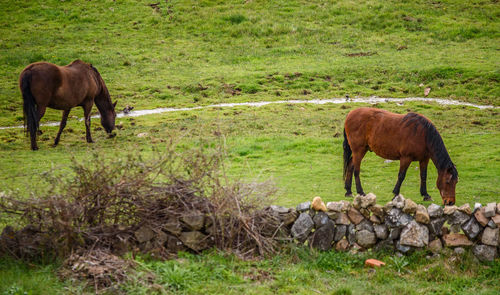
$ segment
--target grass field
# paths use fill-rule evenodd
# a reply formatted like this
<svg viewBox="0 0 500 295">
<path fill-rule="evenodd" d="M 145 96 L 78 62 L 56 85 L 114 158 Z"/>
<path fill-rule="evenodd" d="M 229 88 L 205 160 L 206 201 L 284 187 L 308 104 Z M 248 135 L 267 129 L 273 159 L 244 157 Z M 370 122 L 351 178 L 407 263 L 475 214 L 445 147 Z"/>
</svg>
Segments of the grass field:
<svg viewBox="0 0 500 295">
<path fill-rule="evenodd" d="M 500 106 L 500 28 L 499 23 L 500 7 L 496 1 L 208 1 L 48 1 L 0 2 L 0 126 L 22 125 L 22 102 L 17 83 L 18 75 L 28 63 L 43 60 L 63 65 L 77 58 L 93 63 L 100 71 L 120 109 L 128 105 L 140 109 L 210 105 L 214 103 L 365 96 L 403 97 L 422 96 L 426 86 L 431 88 L 430 96 Z M 97 119 L 93 120 L 94 144 L 86 144 L 80 109 L 73 110 L 58 148 L 50 147 L 58 127 L 42 127 L 43 133 L 39 139 L 40 150 L 32 153 L 21 129 L 0 130 L 0 190 L 24 196 L 47 188 L 42 178 L 47 171 L 68 177 L 70 158 L 85 159 L 94 152 L 112 158 L 138 152 L 149 158 L 172 138 L 179 142 L 179 150 L 202 143 L 212 148 L 222 141 L 227 151 L 225 166 L 230 177 L 249 181 L 273 179 L 278 189 L 274 203 L 291 207 L 318 195 L 328 202 L 343 199 L 342 164 L 342 127 L 346 114 L 355 107 L 367 104 L 347 104 L 341 105 L 271 105 L 260 107 L 215 108 L 177 112 L 116 120 L 122 127 L 114 139 L 106 139 Z M 140 257 L 141 271 L 156 273 L 157 293 L 216 294 L 223 290 L 231 294 L 309 294 L 314 293 L 337 294 L 498 294 L 499 264 L 477 265 L 467 253 L 463 258 L 448 255 L 430 261 L 421 253 L 393 261 L 386 253 L 373 254 L 389 263 L 388 267 L 374 272 L 362 268 L 363 256 L 332 253 L 312 253 L 302 248 L 293 248 L 271 259 L 247 262 L 219 253 L 208 253 L 201 256 L 184 255 L 179 260 L 159 262 Z M 401 113 L 415 111 L 424 114 L 435 123 L 459 172 L 460 180 L 457 186 L 457 204 L 500 201 L 500 109 L 484 109 L 419 102 L 379 104 L 374 106 Z M 59 281 L 56 276 L 57 264 L 24 264 L 7 259 L 0 259 L 0 294 L 61 294 L 85 292 L 78 282 Z M 399 162 L 387 163 L 370 152 L 363 162 L 361 176 L 365 191 L 376 193 L 379 203 L 389 202 L 399 167 Z M 419 192 L 418 165 L 413 162 L 401 189 L 403 195 L 423 204 Z M 130 293 L 149 293 L 139 274 L 136 280 L 122 288 Z M 436 203 L 441 202 L 435 183 L 436 171 L 430 164 L 428 188 Z M 42 121 L 58 121 L 61 113 L 50 109 Z"/>
</svg>

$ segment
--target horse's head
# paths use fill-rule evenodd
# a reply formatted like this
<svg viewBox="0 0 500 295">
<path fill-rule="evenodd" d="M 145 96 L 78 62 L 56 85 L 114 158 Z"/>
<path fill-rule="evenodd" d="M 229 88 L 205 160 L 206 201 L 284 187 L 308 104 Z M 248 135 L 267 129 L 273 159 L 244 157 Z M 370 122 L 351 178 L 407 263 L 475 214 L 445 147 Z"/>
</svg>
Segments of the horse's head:
<svg viewBox="0 0 500 295">
<path fill-rule="evenodd" d="M 438 172 L 438 176 L 436 185 L 440 192 L 444 205 L 455 205 L 455 191 L 456 185 L 458 181 L 458 173 L 455 166 L 451 166 Z"/>
<path fill-rule="evenodd" d="M 115 128 L 115 122 L 116 116 L 115 107 L 117 103 L 117 101 L 115 101 L 115 103 L 109 105 L 111 106 L 105 109 L 106 110 L 101 110 L 101 124 L 107 133 L 110 134 Z"/>
</svg>

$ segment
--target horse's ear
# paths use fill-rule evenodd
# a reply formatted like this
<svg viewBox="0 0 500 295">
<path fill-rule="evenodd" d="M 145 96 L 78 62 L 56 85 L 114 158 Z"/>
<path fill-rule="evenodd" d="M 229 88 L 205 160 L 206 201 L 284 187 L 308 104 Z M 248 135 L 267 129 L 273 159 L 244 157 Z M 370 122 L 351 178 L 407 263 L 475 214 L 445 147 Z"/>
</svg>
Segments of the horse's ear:
<svg viewBox="0 0 500 295">
<path fill-rule="evenodd" d="M 117 107 L 116 106 L 117 102 L 116 100 L 113 104 L 113 108 Z"/>
</svg>

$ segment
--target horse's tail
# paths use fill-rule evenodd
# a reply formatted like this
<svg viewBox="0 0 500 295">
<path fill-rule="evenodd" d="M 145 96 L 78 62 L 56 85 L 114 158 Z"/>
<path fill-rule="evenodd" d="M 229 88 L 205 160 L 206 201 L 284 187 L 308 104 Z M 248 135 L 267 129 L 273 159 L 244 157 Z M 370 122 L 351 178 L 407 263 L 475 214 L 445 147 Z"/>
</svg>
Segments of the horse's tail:
<svg viewBox="0 0 500 295">
<path fill-rule="evenodd" d="M 29 133 L 32 140 L 36 139 L 37 132 L 39 127 L 38 120 L 38 115 L 36 102 L 34 97 L 31 91 L 31 85 L 32 75 L 31 70 L 27 70 L 22 73 L 20 80 L 20 88 L 22 93 L 23 99 L 24 126 L 26 133 Z"/>
<path fill-rule="evenodd" d="M 343 132 L 344 133 L 343 152 L 343 177 L 345 181 L 348 167 L 352 159 L 352 152 L 351 148 L 347 139 L 347 134 L 346 136 L 345 128 Z"/>
</svg>

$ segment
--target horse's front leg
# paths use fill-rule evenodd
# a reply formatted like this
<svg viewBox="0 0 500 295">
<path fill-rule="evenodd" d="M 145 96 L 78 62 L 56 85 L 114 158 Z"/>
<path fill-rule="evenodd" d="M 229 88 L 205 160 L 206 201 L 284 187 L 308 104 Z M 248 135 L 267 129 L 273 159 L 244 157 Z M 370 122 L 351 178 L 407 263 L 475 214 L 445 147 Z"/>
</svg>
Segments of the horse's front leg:
<svg viewBox="0 0 500 295">
<path fill-rule="evenodd" d="M 398 179 L 396 184 L 393 190 L 393 192 L 395 196 L 399 195 L 400 191 L 400 188 L 405 177 L 406 173 L 407 170 L 412 161 L 411 158 L 401 158 L 400 161 L 400 169 L 398 175 Z"/>
<path fill-rule="evenodd" d="M 54 142 L 54 147 L 58 145 L 60 138 L 62 132 L 66 125 L 67 119 L 70 112 L 70 109 L 63 111 L 62 119 L 60 125 L 60 127 Z"/>
<path fill-rule="evenodd" d="M 91 110 L 93 105 L 90 103 L 88 103 L 83 106 L 84 112 L 85 121 L 86 133 L 86 140 L 88 143 L 92 143 L 93 141 L 91 136 L 90 127 L 90 116 Z"/>
<path fill-rule="evenodd" d="M 424 197 L 424 201 L 428 201 L 432 200 L 431 196 L 427 193 L 426 183 L 427 173 L 427 169 L 429 161 L 429 159 L 427 159 L 419 162 L 420 170 L 420 181 L 421 179 L 420 188 L 420 192 L 423 197 Z"/>
</svg>

